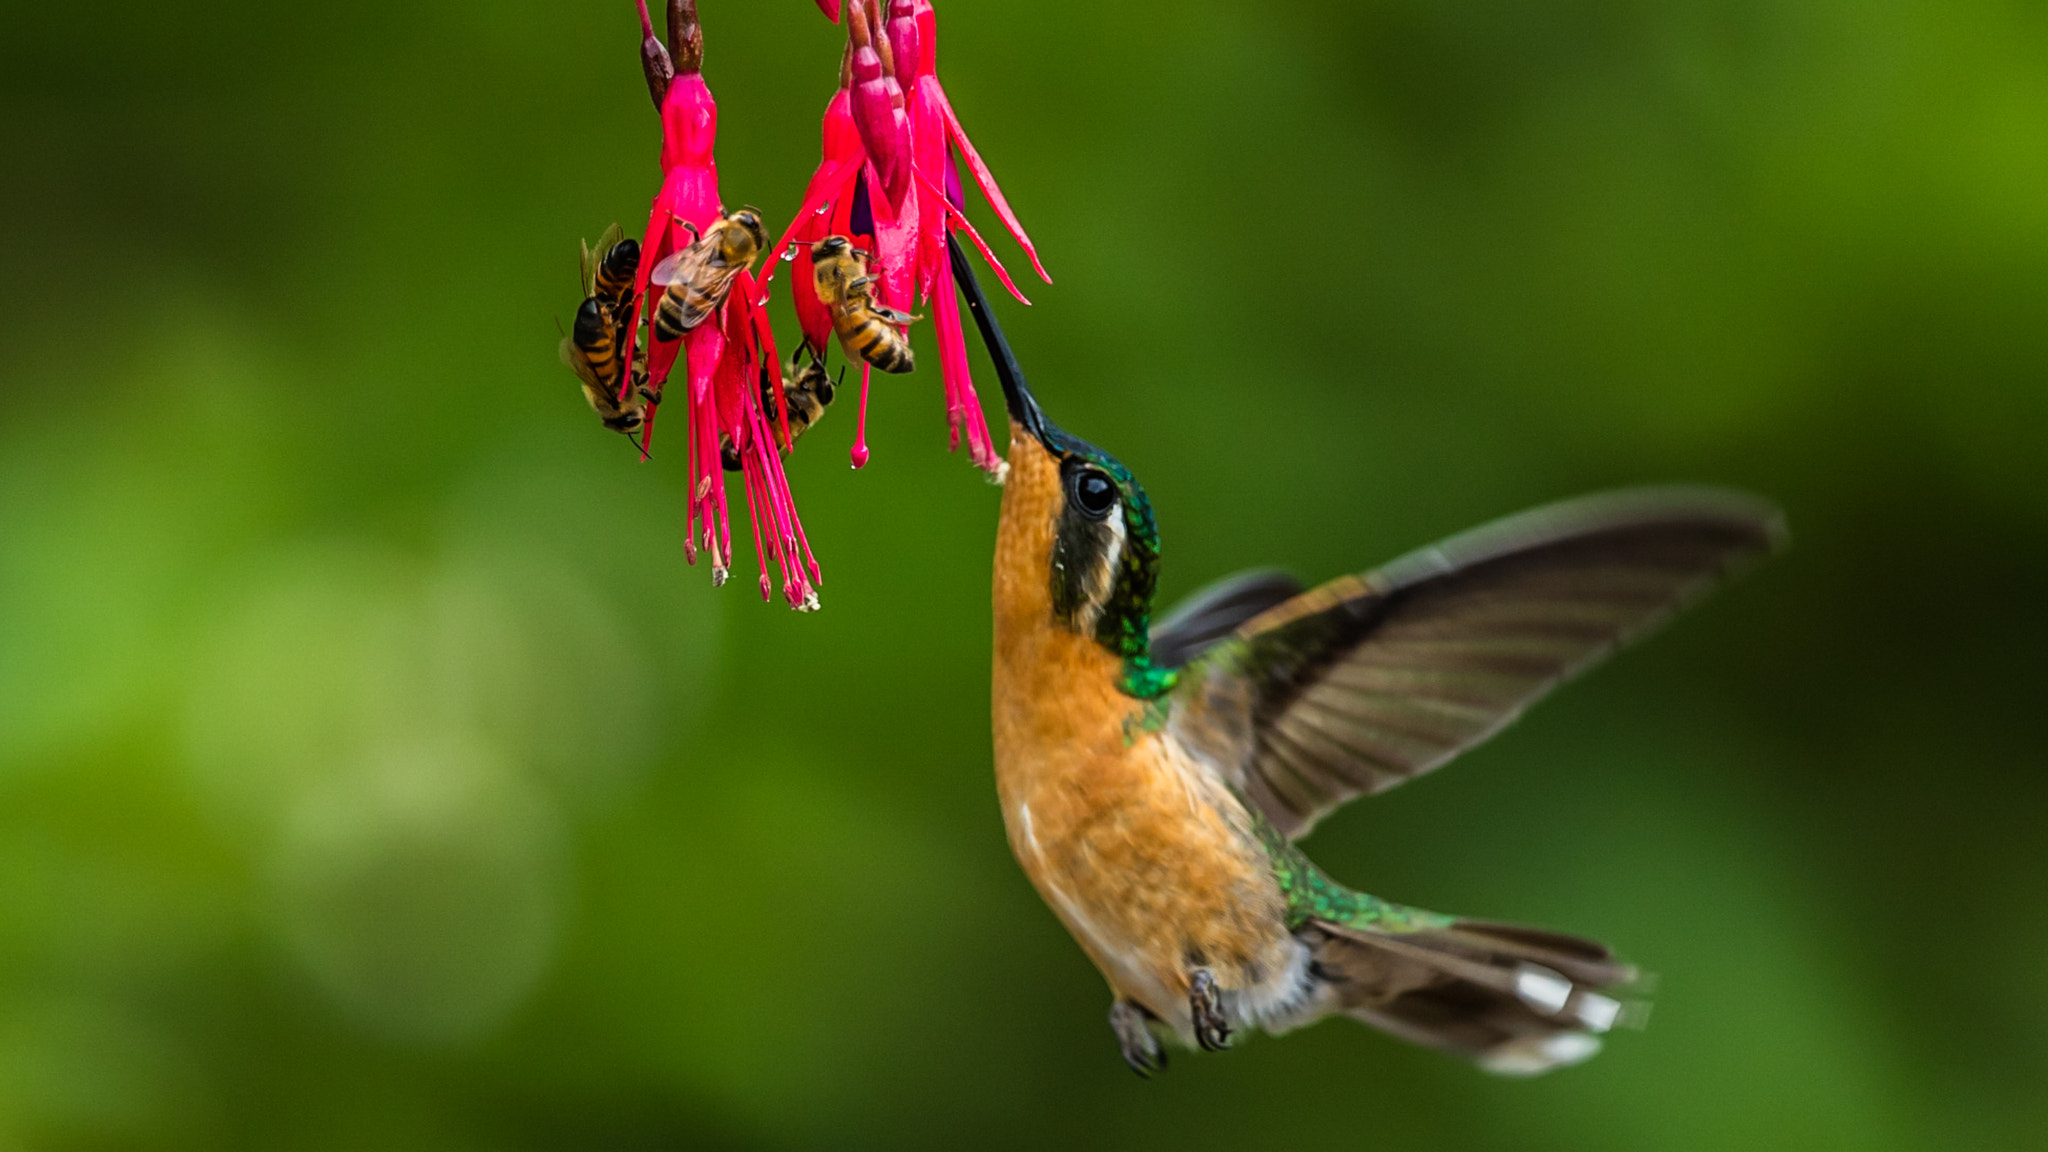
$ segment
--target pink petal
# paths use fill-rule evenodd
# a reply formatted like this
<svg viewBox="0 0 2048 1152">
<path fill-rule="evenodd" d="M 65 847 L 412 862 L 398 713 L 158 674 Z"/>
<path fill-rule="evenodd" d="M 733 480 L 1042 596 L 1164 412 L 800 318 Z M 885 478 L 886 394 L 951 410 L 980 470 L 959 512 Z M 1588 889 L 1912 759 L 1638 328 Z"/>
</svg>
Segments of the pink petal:
<svg viewBox="0 0 2048 1152">
<path fill-rule="evenodd" d="M 813 264 L 808 246 L 797 252 L 791 288 L 791 297 L 805 342 L 816 354 L 823 355 L 834 330 L 833 322 L 829 307 L 819 300 L 816 290 Z"/>
<path fill-rule="evenodd" d="M 913 91 L 911 113 L 914 167 L 927 184 L 919 215 L 918 288 L 919 298 L 930 299 L 940 270 L 947 260 L 944 243 L 946 196 L 931 196 L 931 185 L 947 167 L 948 139 L 944 117 L 930 86 L 920 85 Z"/>
<path fill-rule="evenodd" d="M 913 193 L 894 213 L 886 202 L 874 203 L 875 239 L 874 257 L 870 264 L 870 273 L 879 280 L 880 290 L 877 295 L 882 305 L 907 311 L 911 308 L 918 251 L 918 204 Z"/>
<path fill-rule="evenodd" d="M 939 274 L 933 300 L 934 324 L 939 344 L 942 379 L 947 395 L 948 416 L 952 431 L 952 446 L 957 448 L 959 431 L 964 426 L 968 434 L 971 462 L 993 474 L 1000 470 L 1000 458 L 995 455 L 986 420 L 973 386 L 957 296 L 954 290 L 950 260 Z"/>
<path fill-rule="evenodd" d="M 996 258 L 965 216 L 946 199 L 937 187 L 921 175 L 919 176 L 927 195 L 941 202 L 950 225 L 964 232 L 1007 289 L 1022 303 L 1029 306 L 1030 302 L 1015 286 L 1003 266 Z"/>
<path fill-rule="evenodd" d="M 912 89 L 926 54 L 921 47 L 921 31 L 913 3 L 909 0 L 891 0 L 888 7 L 887 34 L 892 49 L 895 76 L 901 88 L 907 93 Z"/>
<path fill-rule="evenodd" d="M 936 40 L 935 15 L 929 0 L 909 0 L 913 16 L 917 24 L 919 55 L 915 76 L 935 75 Z"/>
<path fill-rule="evenodd" d="M 773 414 L 773 424 L 780 430 L 782 446 L 792 449 L 793 443 L 787 424 L 787 403 L 781 379 L 781 358 L 766 311 L 753 303 L 755 296 L 749 274 L 743 271 L 739 275 L 734 291 L 746 290 L 745 307 L 749 327 L 756 347 L 759 351 L 759 363 L 765 367 L 774 383 L 772 390 L 776 398 L 776 410 Z"/>
<path fill-rule="evenodd" d="M 661 110 L 664 138 L 661 161 L 664 172 L 680 167 L 707 169 L 712 178 L 711 185 L 715 197 L 715 162 L 713 158 L 717 124 L 716 104 L 700 73 L 686 73 L 677 76 L 671 84 Z"/>
<path fill-rule="evenodd" d="M 851 58 L 851 110 L 869 158 L 882 178 L 882 186 L 892 204 L 899 206 L 909 186 L 911 162 L 910 131 L 902 90 L 884 64 L 861 14 L 863 10 L 857 2 L 847 26 L 854 46 Z"/>
<path fill-rule="evenodd" d="M 771 259 L 760 280 L 764 286 L 772 280 L 781 262 L 780 257 L 791 240 L 807 236 L 806 226 L 816 227 L 820 217 L 837 201 L 844 196 L 853 177 L 860 171 L 864 157 L 857 155 L 850 158 L 822 163 L 814 175 L 802 205 L 784 233 L 769 251 Z M 813 238 L 824 237 L 821 232 Z"/>
<path fill-rule="evenodd" d="M 830 21 L 836 24 L 839 20 L 841 5 L 840 0 L 816 0 L 817 5 Z"/>
</svg>

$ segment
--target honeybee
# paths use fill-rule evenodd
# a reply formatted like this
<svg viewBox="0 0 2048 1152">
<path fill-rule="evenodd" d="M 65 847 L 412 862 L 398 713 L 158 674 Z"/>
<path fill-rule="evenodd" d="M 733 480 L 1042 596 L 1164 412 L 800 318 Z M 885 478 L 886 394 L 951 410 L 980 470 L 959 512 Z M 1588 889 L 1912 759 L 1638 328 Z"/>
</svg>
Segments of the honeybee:
<svg viewBox="0 0 2048 1152">
<path fill-rule="evenodd" d="M 814 358 L 800 370 L 793 356 L 783 376 L 783 387 L 791 445 L 819 420 L 835 399 L 835 383 L 827 374 L 822 362 Z M 768 381 L 764 376 L 762 392 L 764 410 L 773 426 L 776 412 L 774 395 Z"/>
<path fill-rule="evenodd" d="M 579 377 L 587 401 L 608 429 L 631 435 L 644 424 L 648 407 L 657 399 L 645 386 L 644 364 L 636 371 L 634 387 L 624 402 L 618 399 L 624 366 L 622 352 L 623 329 L 631 314 L 633 278 L 639 264 L 639 243 L 623 237 L 622 229 L 615 223 L 606 229 L 595 247 L 582 243 L 579 284 L 586 295 L 574 319 L 571 333 L 561 341 L 560 357 Z"/>
<path fill-rule="evenodd" d="M 867 254 L 855 248 L 846 237 L 834 235 L 814 243 L 811 251 L 816 296 L 829 307 L 841 345 L 850 356 L 858 357 L 884 372 L 898 374 L 913 371 L 914 361 L 911 347 L 903 328 L 919 318 L 878 304 L 873 299 L 874 279 L 867 274 Z"/>
<path fill-rule="evenodd" d="M 814 359 L 800 370 L 794 357 L 784 370 L 782 381 L 791 447 L 823 414 L 835 398 L 835 384 L 819 361 Z M 760 387 L 762 408 L 773 437 L 778 424 L 774 380 L 765 369 L 761 372 Z M 726 472 L 742 471 L 740 456 L 729 436 L 722 435 L 720 444 L 721 460 Z"/>
<path fill-rule="evenodd" d="M 644 424 L 648 408 L 659 399 L 647 386 L 643 359 L 635 367 L 633 388 L 624 402 L 618 398 L 620 379 L 625 366 L 619 342 L 620 332 L 619 314 L 598 295 L 588 296 L 579 309 L 570 335 L 561 342 L 561 358 L 581 379 L 584 396 L 605 427 L 631 436 Z"/>
<path fill-rule="evenodd" d="M 582 245 L 581 263 L 583 292 L 588 296 L 597 296 L 623 317 L 631 303 L 634 277 L 639 265 L 640 246 L 638 241 L 625 238 L 619 225 L 614 223 L 604 232 L 595 248 L 587 244 Z"/>
<path fill-rule="evenodd" d="M 766 244 L 766 234 L 757 210 L 746 207 L 722 217 L 686 248 L 676 251 L 655 266 L 650 281 L 666 288 L 654 315 L 653 334 L 664 340 L 673 340 L 700 324 L 723 302 L 738 271 L 751 267 Z"/>
</svg>

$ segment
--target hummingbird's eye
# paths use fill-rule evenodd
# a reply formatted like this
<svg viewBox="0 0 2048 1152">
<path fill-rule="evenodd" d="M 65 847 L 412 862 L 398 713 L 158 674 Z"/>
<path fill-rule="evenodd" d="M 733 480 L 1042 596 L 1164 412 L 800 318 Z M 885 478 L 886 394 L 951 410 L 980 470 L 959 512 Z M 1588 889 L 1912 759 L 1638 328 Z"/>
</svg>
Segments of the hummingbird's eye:
<svg viewBox="0 0 2048 1152">
<path fill-rule="evenodd" d="M 1117 494 L 1115 486 L 1108 476 L 1098 470 L 1088 469 L 1076 473 L 1072 488 L 1074 505 L 1084 514 L 1093 519 L 1099 519 L 1107 515 L 1116 502 Z"/>
</svg>

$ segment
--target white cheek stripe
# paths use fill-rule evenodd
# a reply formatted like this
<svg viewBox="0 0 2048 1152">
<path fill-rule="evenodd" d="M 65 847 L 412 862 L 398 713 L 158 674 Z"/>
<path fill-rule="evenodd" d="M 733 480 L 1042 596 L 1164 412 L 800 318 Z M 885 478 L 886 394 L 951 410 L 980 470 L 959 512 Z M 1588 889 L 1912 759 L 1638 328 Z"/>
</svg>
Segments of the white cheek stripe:
<svg viewBox="0 0 2048 1152">
<path fill-rule="evenodd" d="M 1127 543 L 1127 531 L 1122 514 L 1122 504 L 1120 500 L 1112 506 L 1106 521 L 1110 528 L 1111 542 L 1100 570 L 1099 580 L 1091 592 L 1091 603 L 1086 627 L 1091 630 L 1098 624 L 1115 587 L 1122 559 Z"/>
</svg>

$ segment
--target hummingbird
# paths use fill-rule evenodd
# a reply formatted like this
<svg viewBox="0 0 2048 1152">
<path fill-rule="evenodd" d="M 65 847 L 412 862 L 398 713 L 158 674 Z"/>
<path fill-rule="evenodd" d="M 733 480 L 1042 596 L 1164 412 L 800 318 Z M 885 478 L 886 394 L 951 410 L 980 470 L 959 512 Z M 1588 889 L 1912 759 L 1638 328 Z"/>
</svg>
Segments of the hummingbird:
<svg viewBox="0 0 2048 1152">
<path fill-rule="evenodd" d="M 993 570 L 992 730 L 996 784 L 1009 843 L 1024 872 L 1110 985 L 1109 1024 L 1124 1061 L 1142 1077 L 1166 1067 L 1166 1044 L 1216 1051 L 1244 1032 L 1279 1034 L 1337 1014 L 1508 1075 L 1532 1075 L 1588 1059 L 1623 1013 L 1636 971 L 1602 943 L 1549 929 L 1450 915 L 1395 903 L 1342 885 L 1312 863 L 1297 844 L 1334 807 L 1426 773 L 1493 735 L 1544 694 L 1779 547 L 1785 532 L 1779 510 L 1755 496 L 1718 488 L 1666 487 L 1605 492 L 1524 512 L 1311 589 L 1275 570 L 1253 571 L 1212 584 L 1155 621 L 1151 612 L 1161 549 L 1152 506 L 1136 477 L 1113 456 L 1057 427 L 1039 407 L 957 241 L 950 238 L 952 266 L 1003 385 L 1010 435 Z"/>
</svg>

